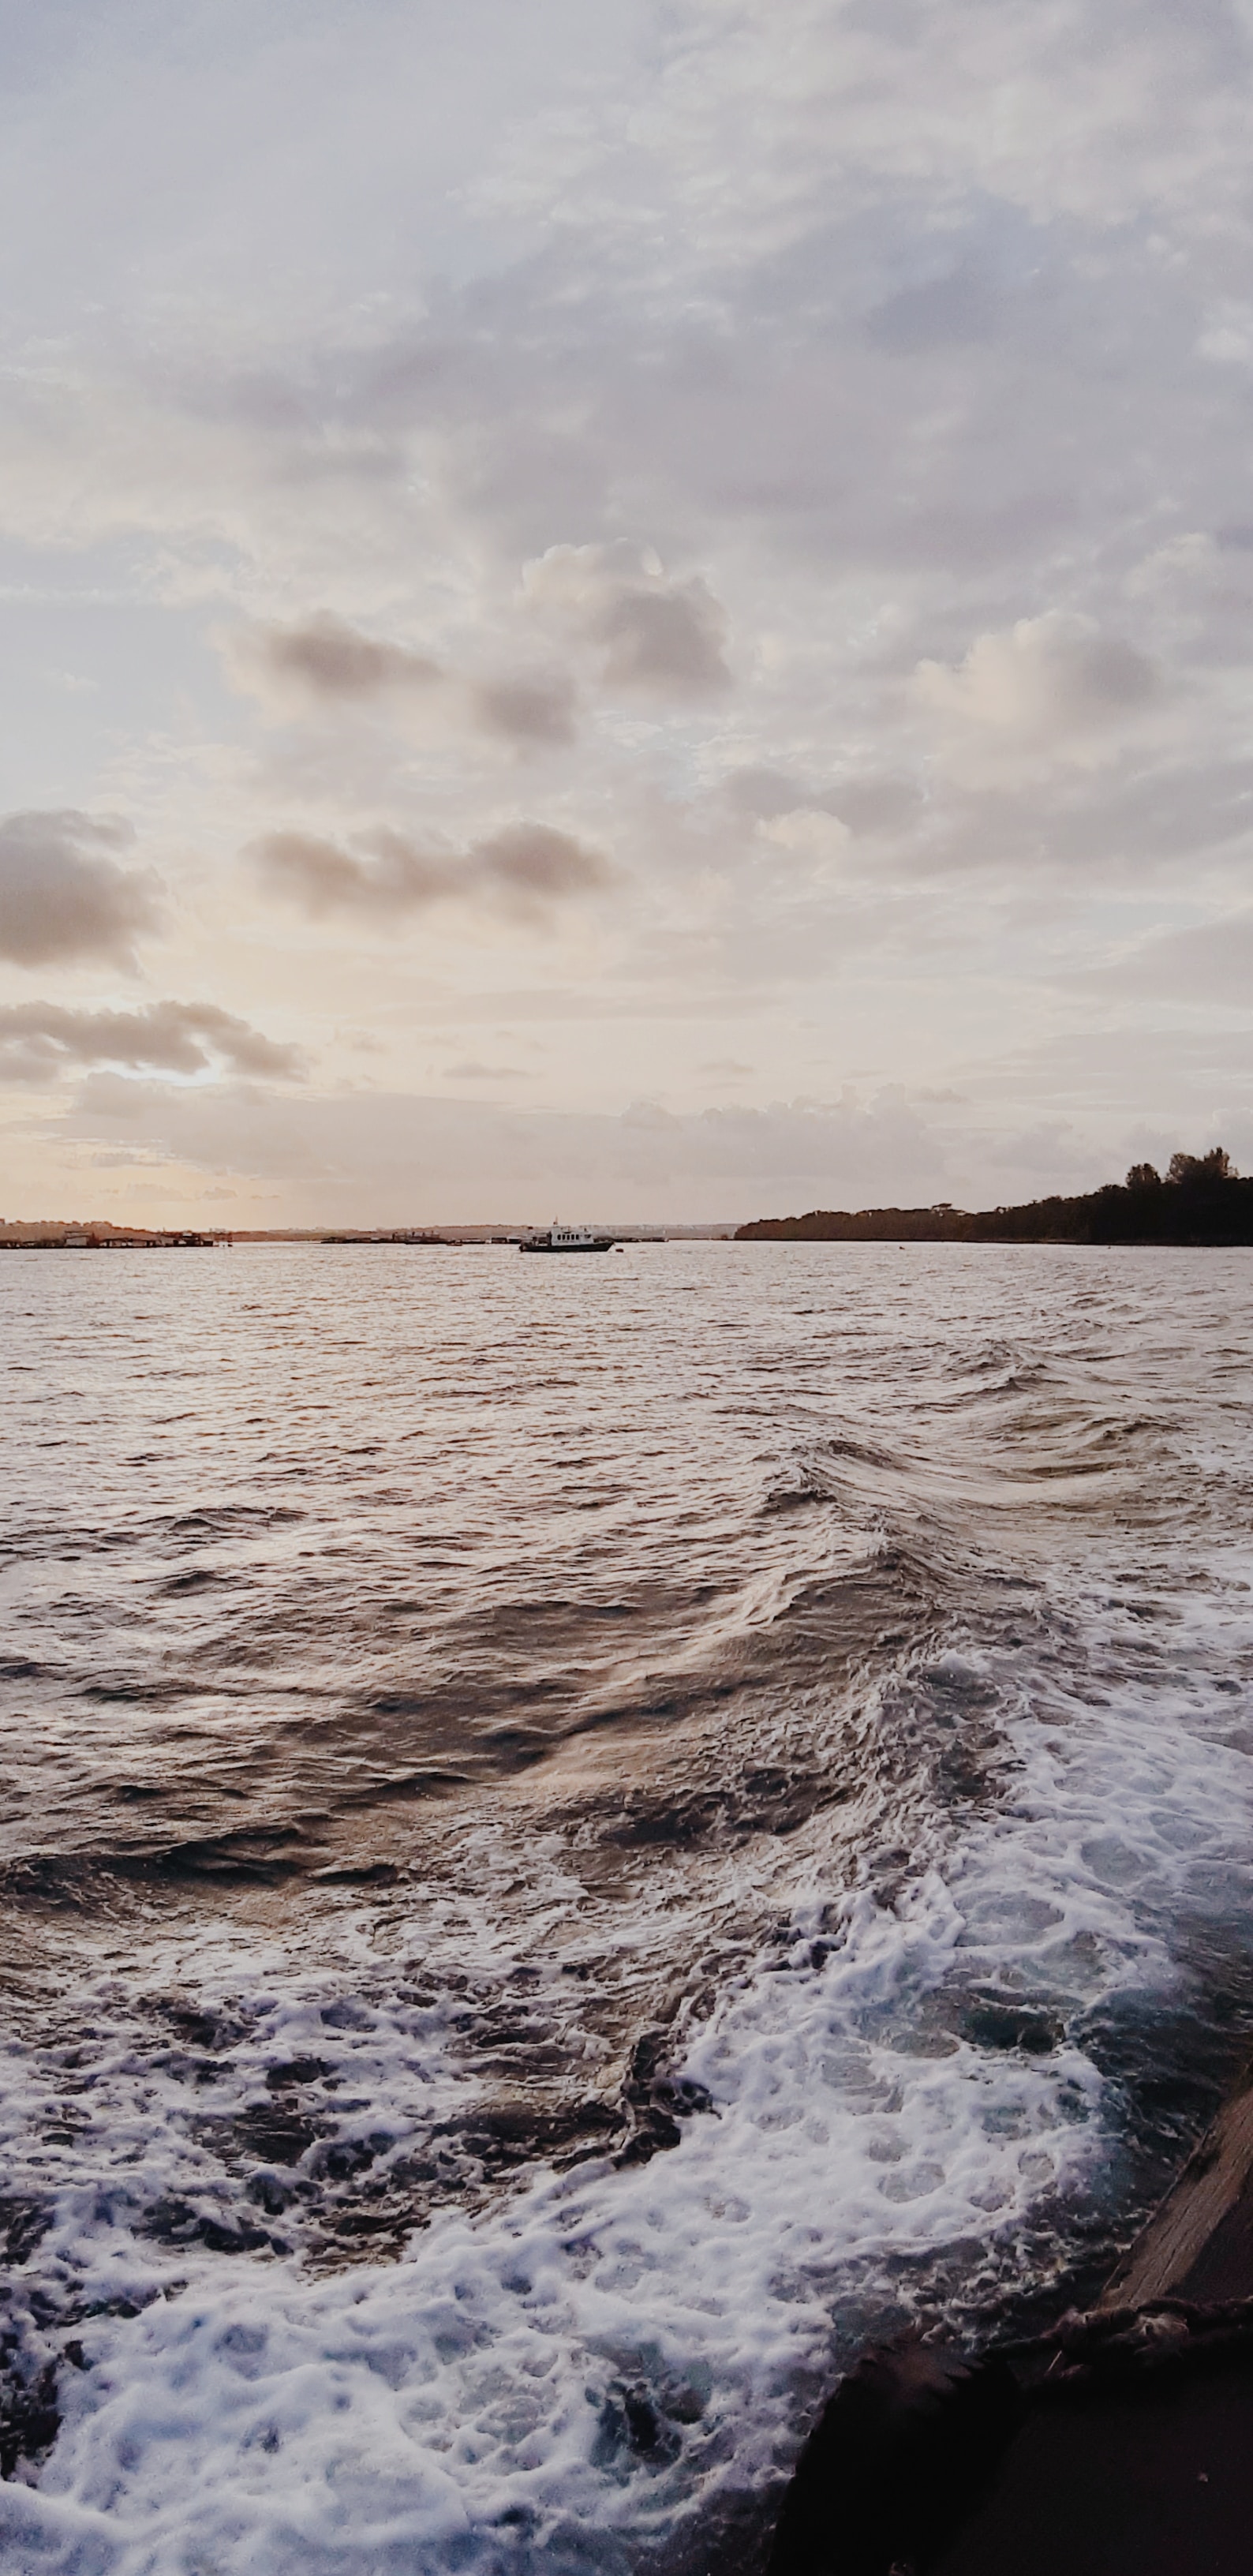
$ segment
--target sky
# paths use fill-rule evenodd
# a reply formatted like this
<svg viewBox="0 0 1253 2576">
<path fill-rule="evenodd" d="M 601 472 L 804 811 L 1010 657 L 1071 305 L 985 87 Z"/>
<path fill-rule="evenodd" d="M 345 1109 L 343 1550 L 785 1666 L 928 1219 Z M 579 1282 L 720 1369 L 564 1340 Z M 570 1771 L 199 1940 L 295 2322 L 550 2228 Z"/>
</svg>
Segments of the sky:
<svg viewBox="0 0 1253 2576">
<path fill-rule="evenodd" d="M 0 0 L 0 652 L 7 708 L 0 787 L 0 1214 L 235 1226 L 754 1217 L 823 1205 L 1000 1204 L 1220 1143 L 1253 1165 L 1250 604 L 1253 575 L 1253 0 L 802 0 L 163 0 Z"/>
</svg>

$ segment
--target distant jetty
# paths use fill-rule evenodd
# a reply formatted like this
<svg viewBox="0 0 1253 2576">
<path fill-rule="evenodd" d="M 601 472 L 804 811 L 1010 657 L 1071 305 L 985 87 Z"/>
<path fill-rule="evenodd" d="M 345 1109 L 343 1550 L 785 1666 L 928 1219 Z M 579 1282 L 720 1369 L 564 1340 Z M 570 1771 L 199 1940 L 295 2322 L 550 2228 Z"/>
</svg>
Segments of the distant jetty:
<svg viewBox="0 0 1253 2576">
<path fill-rule="evenodd" d="M 737 1228 L 736 1241 L 871 1242 L 988 1242 L 1253 1246 L 1253 1178 L 1241 1178 L 1224 1149 L 1216 1147 L 1201 1157 L 1176 1152 L 1164 1177 L 1149 1163 L 1133 1166 L 1123 1184 L 1111 1183 L 1081 1197 L 1052 1196 L 1028 1203 L 968 1213 L 945 1202 L 925 1208 L 878 1207 L 856 1211 L 814 1210 L 802 1216 L 757 1220 Z"/>
<path fill-rule="evenodd" d="M 194 1248 L 218 1248 L 229 1243 L 229 1236 L 188 1231 L 138 1231 L 32 1228 L 0 1233 L 0 1250 L 11 1252 L 50 1249 L 77 1250 L 112 1250 Z"/>
<path fill-rule="evenodd" d="M 319 1239 L 323 1245 L 396 1244 L 435 1248 L 461 1248 L 464 1239 L 450 1234 L 416 1229 L 398 1229 L 389 1231 L 356 1232 L 347 1230 L 323 1234 Z M 485 1237 L 473 1237 L 474 1241 L 491 1240 Z"/>
</svg>

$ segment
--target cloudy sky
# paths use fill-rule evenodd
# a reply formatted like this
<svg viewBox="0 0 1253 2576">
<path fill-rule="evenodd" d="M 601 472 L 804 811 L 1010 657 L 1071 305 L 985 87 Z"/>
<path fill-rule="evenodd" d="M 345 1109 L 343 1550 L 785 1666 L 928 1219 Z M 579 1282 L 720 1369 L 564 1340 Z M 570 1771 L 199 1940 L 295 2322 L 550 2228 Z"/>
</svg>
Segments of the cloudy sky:
<svg viewBox="0 0 1253 2576">
<path fill-rule="evenodd" d="M 1219 1141 L 1253 1164 L 1250 597 L 1253 574 L 1253 5 L 1241 0 L 719 0 L 41 0 L 1 0 L 0 621 L 7 713 L 0 809 L 0 1212 L 237 1223 L 761 1214 L 820 1204 L 998 1202 Z"/>
</svg>

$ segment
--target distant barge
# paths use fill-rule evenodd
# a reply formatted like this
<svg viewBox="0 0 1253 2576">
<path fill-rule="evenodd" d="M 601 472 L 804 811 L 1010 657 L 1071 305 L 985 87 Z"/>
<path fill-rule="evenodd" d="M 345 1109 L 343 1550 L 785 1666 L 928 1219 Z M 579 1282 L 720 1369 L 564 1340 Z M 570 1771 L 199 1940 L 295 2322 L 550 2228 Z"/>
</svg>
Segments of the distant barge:
<svg viewBox="0 0 1253 2576">
<path fill-rule="evenodd" d="M 615 1237 L 594 1235 L 589 1228 L 564 1226 L 555 1221 L 550 1228 L 539 1234 L 523 1239 L 518 1247 L 525 1253 L 603 1252 L 615 1248 Z"/>
</svg>

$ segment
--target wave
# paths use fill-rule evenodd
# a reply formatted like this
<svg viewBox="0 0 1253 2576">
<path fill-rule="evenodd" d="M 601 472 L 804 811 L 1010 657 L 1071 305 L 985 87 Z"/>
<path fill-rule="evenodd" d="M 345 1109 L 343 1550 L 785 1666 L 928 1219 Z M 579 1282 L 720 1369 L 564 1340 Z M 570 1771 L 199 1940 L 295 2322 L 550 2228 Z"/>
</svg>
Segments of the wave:
<svg viewBox="0 0 1253 2576">
<path fill-rule="evenodd" d="M 0 2099 L 11 2273 L 6 2352 L 35 2412 L 53 2373 L 62 2429 L 31 2484 L 0 2485 L 0 2526 L 13 2561 L 128 2575 L 208 2555 L 225 2576 L 335 2575 L 347 2556 L 487 2576 L 747 2569 L 816 2393 L 845 2352 L 894 2324 L 1003 2322 L 1095 2284 L 1253 2032 L 1246 1694 L 1253 1647 L 1242 1377 L 1213 1373 L 1214 1316 L 1233 1284 L 1159 1294 L 1104 1255 L 1100 1295 L 1079 1256 L 988 1255 L 978 1268 L 869 1252 L 852 1286 L 803 1251 L 805 1306 L 785 1312 L 733 1246 L 699 1250 L 702 1299 L 680 1309 L 664 1262 L 616 1265 L 634 1322 L 553 1318 L 552 1286 L 500 1274 L 478 1318 L 415 1280 L 402 1324 L 362 1304 L 351 1371 L 307 1334 L 308 1437 L 216 1415 L 217 1489 L 200 1448 L 153 1450 L 154 1508 L 120 1485 L 101 1493 L 96 1554 L 64 1576 L 50 1536 L 14 1579 L 7 1755 L 13 1779 L 0 1931 L 16 1965 Z M 286 1518 L 225 1519 L 251 1474 L 275 1477 Z M 546 1380 L 524 1365 L 540 1295 Z M 476 1365 L 447 1372 L 450 1335 Z"/>
<path fill-rule="evenodd" d="M 617 2054 L 623 2082 L 543 2108 L 511 2087 L 551 2050 L 569 2078 L 570 2022 L 594 1976 L 583 1908 L 569 1898 L 548 1951 L 497 1950 L 489 1900 L 473 1920 L 478 1969 L 458 1971 L 421 1921 L 390 1969 L 382 1943 L 335 1998 L 315 1972 L 253 1994 L 189 2005 L 154 1998 L 144 2052 L 49 2051 L 44 2099 L 102 2109 L 115 2163 L 84 2192 L 67 2179 L 20 2268 L 58 2302 L 30 2332 L 42 2353 L 72 2328 L 90 2368 L 71 2385 L 68 2420 L 36 2495 L 0 2501 L 12 2542 L 35 2533 L 55 2566 L 91 2531 L 103 2564 L 124 2565 L 133 2528 L 151 2551 L 191 2528 L 224 2569 L 296 2569 L 313 2532 L 329 2566 L 371 2493 L 367 2530 L 439 2567 L 642 2566 L 663 2539 L 667 2566 L 727 2564 L 743 2541 L 746 2490 L 762 2514 L 807 2391 L 865 2331 L 938 2311 L 967 2324 L 1095 2276 L 1128 2223 L 1127 2178 L 1142 2201 L 1160 2179 L 1164 2126 L 1136 2173 L 1136 2130 L 1160 2078 L 1140 2049 L 1145 2025 L 1163 2033 L 1175 2089 L 1166 2124 L 1176 2136 L 1203 2116 L 1223 2053 L 1173 2045 L 1219 1960 L 1235 1998 L 1226 2054 L 1253 2025 L 1253 1983 L 1222 1927 L 1249 1893 L 1243 1762 L 1197 1720 L 1147 1721 L 1145 1700 L 1114 1712 L 1068 1700 L 1044 1732 L 1024 1710 L 1006 1728 L 1011 1781 L 971 1819 L 918 1809 L 904 1841 L 862 1843 L 849 1883 L 824 1835 L 805 1847 L 773 1933 L 651 2038 Z M 997 1692 L 990 1670 L 951 1654 L 917 1686 L 987 1709 Z M 180 2493 L 162 2497 L 159 2389 L 178 2370 Z M 625 2087 L 656 2088 L 669 2129 L 627 2157 Z M 369 2265 L 429 2214 L 397 2264 Z M 908 1808 L 888 1803 L 880 1828 L 899 1835 Z M 300 2229 L 314 2277 L 301 2277 L 291 2230 Z M 1200 1956 L 1179 1950 L 1179 1924 L 1193 1926 Z"/>
</svg>

